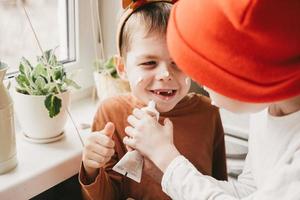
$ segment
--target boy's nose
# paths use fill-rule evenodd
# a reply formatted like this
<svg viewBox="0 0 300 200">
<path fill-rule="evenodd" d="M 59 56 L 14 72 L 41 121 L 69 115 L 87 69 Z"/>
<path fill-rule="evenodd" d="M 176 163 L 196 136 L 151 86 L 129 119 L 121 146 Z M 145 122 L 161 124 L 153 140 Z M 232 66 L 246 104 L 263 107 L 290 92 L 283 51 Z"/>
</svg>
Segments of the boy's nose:
<svg viewBox="0 0 300 200">
<path fill-rule="evenodd" d="M 172 80 L 172 76 L 168 70 L 162 70 L 164 71 L 160 71 L 157 75 L 157 78 L 158 80 L 162 80 L 167 81 Z"/>
<path fill-rule="evenodd" d="M 172 75 L 169 69 L 168 70 L 168 66 L 161 66 L 159 72 L 157 74 L 157 76 L 156 76 L 158 80 L 162 80 L 167 81 L 172 80 Z"/>
</svg>

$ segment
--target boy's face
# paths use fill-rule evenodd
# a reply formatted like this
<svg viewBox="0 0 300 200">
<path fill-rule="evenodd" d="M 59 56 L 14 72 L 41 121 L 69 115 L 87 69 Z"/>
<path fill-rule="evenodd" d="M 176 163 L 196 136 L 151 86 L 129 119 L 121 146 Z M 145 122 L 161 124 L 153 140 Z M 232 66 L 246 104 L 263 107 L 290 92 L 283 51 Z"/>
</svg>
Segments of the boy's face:
<svg viewBox="0 0 300 200">
<path fill-rule="evenodd" d="M 235 113 L 253 113 L 258 112 L 268 107 L 268 104 L 266 103 L 251 103 L 239 101 L 222 95 L 206 87 L 203 88 L 209 93 L 209 94 L 213 104 L 218 107 L 222 108 Z"/>
<path fill-rule="evenodd" d="M 171 58 L 168 51 L 165 36 L 161 34 L 153 34 L 145 35 L 144 31 L 139 31 L 134 34 L 130 49 L 127 53 L 125 68 L 126 74 L 130 84 L 131 90 L 134 96 L 141 100 L 146 104 L 151 100 L 156 101 L 156 109 L 160 112 L 167 112 L 174 108 L 177 103 L 188 93 L 191 82 L 189 78 L 182 72 L 178 68 Z"/>
</svg>

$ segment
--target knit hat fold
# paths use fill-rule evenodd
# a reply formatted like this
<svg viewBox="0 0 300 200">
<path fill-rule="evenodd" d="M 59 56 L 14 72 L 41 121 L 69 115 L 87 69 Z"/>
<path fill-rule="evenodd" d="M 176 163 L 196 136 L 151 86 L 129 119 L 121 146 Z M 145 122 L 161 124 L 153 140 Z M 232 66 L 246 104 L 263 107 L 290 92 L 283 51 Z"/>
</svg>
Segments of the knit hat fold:
<svg viewBox="0 0 300 200">
<path fill-rule="evenodd" d="M 242 101 L 260 103 L 277 101 L 292 97 L 300 94 L 300 1 L 296 0 L 250 0 L 246 1 L 226 0 L 181 0 L 174 5 L 171 13 L 167 35 L 168 46 L 172 57 L 181 69 L 199 83 L 208 87 L 225 96 Z"/>
</svg>

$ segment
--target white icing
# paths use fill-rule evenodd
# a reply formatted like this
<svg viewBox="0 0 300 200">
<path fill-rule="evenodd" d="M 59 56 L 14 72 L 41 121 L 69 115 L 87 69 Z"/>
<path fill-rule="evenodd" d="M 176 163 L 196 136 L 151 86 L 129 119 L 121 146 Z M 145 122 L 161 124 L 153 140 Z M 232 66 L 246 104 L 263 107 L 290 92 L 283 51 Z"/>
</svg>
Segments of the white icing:
<svg viewBox="0 0 300 200">
<path fill-rule="evenodd" d="M 186 77 L 185 82 L 187 86 L 190 82 L 190 78 L 188 77 Z"/>
<path fill-rule="evenodd" d="M 170 75 L 171 74 L 167 71 L 166 70 L 163 74 L 164 77 L 169 77 Z"/>
<path fill-rule="evenodd" d="M 141 77 L 139 77 L 136 82 L 135 84 L 137 85 L 144 79 Z"/>
</svg>

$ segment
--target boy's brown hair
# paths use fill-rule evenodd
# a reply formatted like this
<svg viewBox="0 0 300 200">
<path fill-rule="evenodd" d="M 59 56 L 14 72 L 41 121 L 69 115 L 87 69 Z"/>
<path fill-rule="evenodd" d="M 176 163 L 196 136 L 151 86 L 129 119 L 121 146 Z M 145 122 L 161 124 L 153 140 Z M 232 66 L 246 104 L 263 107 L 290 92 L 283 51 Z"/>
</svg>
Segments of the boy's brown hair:
<svg viewBox="0 0 300 200">
<path fill-rule="evenodd" d="M 132 13 L 129 18 L 125 21 L 120 33 L 120 38 L 116 38 L 119 40 L 119 47 L 118 45 L 120 55 L 124 58 L 126 57 L 126 53 L 130 50 L 131 44 L 134 40 L 135 32 L 139 29 L 144 29 L 145 33 L 145 36 L 152 33 L 165 35 L 166 33 L 168 21 L 172 5 L 171 3 L 163 2 L 157 2 L 155 3 L 149 3 L 139 8 Z"/>
</svg>

